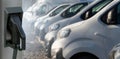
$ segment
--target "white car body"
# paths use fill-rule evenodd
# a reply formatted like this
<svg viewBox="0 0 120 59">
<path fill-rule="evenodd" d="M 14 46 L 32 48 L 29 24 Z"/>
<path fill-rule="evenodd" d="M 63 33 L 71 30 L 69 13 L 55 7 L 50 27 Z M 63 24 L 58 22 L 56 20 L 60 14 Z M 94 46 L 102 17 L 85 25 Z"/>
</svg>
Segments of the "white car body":
<svg viewBox="0 0 120 59">
<path fill-rule="evenodd" d="M 44 22 L 44 19 L 55 16 L 58 14 L 59 14 L 59 12 L 63 10 L 67 7 L 73 4 L 68 3 L 70 4 L 66 3 L 66 4 L 62 4 L 58 6 L 51 10 L 50 11 L 47 15 L 40 17 L 33 23 L 34 25 L 34 30 L 37 34 L 39 31 L 38 30 L 40 27 L 41 22 L 42 23 L 43 20 Z"/>
<path fill-rule="evenodd" d="M 96 59 L 109 59 L 109 55 L 108 55 L 113 46 L 119 43 L 120 42 L 119 38 L 120 32 L 120 24 L 117 17 L 118 14 L 116 12 L 120 10 L 117 10 L 118 8 L 115 10 L 115 8 L 116 4 L 120 4 L 120 0 L 115 0 L 110 3 L 95 15 L 87 20 L 83 21 L 70 25 L 67 26 L 63 28 L 59 31 L 57 36 L 57 40 L 53 43 L 51 51 L 53 52 L 51 53 L 54 58 L 55 55 L 55 58 L 59 57 L 67 59 L 74 59 L 74 57 L 81 59 L 81 57 L 86 57 L 89 55 L 90 56 L 91 56 Z M 113 7 L 115 11 L 113 12 L 109 12 Z M 81 56 L 81 54 L 84 54 L 84 56 Z M 92 59 L 93 58 L 89 58 L 88 56 L 88 59 Z M 113 21 L 112 17 L 113 18 L 115 19 Z M 112 20 L 111 22 L 110 19 L 112 19 Z"/>
<path fill-rule="evenodd" d="M 87 16 L 90 18 L 91 17 L 98 12 L 105 6 L 112 1 L 108 0 L 108 1 L 97 0 L 95 1 L 87 6 L 83 9 L 76 15 L 70 18 L 59 21 L 51 25 L 50 28 L 52 28 L 52 27 L 56 25 L 57 26 L 58 25 L 59 26 L 58 29 L 53 30 L 51 29 L 49 31 L 45 36 L 46 48 L 46 52 L 47 52 L 49 57 L 52 57 L 50 56 L 51 46 L 52 44 L 56 39 L 57 34 L 60 29 L 64 27 L 73 23 L 79 22 L 84 20 L 88 18 L 83 19 L 82 16 L 83 14 L 87 14 L 86 13 L 91 11 L 91 9 L 94 10 L 95 9 L 95 12 L 91 12 L 92 16 Z M 99 9 L 96 9 L 97 8 L 99 7 Z M 100 8 L 100 6 L 101 6 L 101 7 Z M 84 16 L 85 18 L 85 15 Z"/>
<path fill-rule="evenodd" d="M 39 36 L 42 41 L 46 41 L 44 40 L 44 37 L 47 32 L 49 31 L 49 25 L 53 24 L 55 22 L 62 20 L 62 19 L 69 18 L 73 16 L 63 17 L 63 14 L 65 11 L 69 10 L 69 8 L 72 8 L 74 5 L 81 4 L 82 6 L 79 7 L 79 9 L 83 9 L 86 5 L 84 5 L 85 3 L 87 4 L 93 1 L 82 1 L 78 3 L 76 3 L 70 6 L 64 10 L 60 12 L 59 14 L 53 17 L 48 18 L 43 21 L 43 23 L 40 25 L 39 31 L 40 33 L 39 33 L 40 36 Z M 69 15 L 68 13 L 67 15 Z M 78 9 L 77 9 L 78 10 Z M 65 13 L 66 14 L 66 13 Z M 74 15 L 73 15 L 74 16 Z"/>
<path fill-rule="evenodd" d="M 24 11 L 23 16 L 23 21 L 22 25 L 24 30 L 25 30 L 26 34 L 28 33 L 26 32 L 33 30 L 32 26 L 33 28 L 33 22 L 38 18 L 45 15 L 47 12 L 56 6 L 60 5 L 58 4 L 51 4 L 47 2 L 41 2 L 43 3 L 39 2 L 37 2 L 34 4 L 26 10 Z M 32 29 L 29 29 L 30 28 Z"/>
<path fill-rule="evenodd" d="M 44 0 L 41 2 L 42 1 L 38 1 L 28 8 L 27 7 L 25 11 L 24 9 L 23 18 L 23 25 L 22 25 L 24 30 L 25 30 L 26 33 L 28 30 L 28 28 L 32 28 L 29 30 L 33 30 L 33 28 L 34 24 L 33 26 L 34 23 L 37 19 L 38 18 L 47 14 L 50 10 L 59 5 L 67 3 L 72 3 L 73 1 L 69 1 L 65 0 L 67 1 L 63 0 L 59 1 L 57 0 L 53 1 L 55 0 L 51 1 Z M 73 2 L 78 2 L 78 0 L 76 0 Z M 23 6 L 23 8 L 24 8 L 24 7 Z"/>
</svg>

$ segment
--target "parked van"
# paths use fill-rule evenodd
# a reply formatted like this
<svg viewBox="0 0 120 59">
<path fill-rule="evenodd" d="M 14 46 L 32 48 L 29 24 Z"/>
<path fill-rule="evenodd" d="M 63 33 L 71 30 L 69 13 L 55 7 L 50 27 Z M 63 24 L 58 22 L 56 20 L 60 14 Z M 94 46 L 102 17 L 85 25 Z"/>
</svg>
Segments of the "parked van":
<svg viewBox="0 0 120 59">
<path fill-rule="evenodd" d="M 74 0 L 73 2 L 72 0 L 51 0 L 50 2 L 49 0 L 38 1 L 34 3 L 32 6 L 29 7 L 29 8 L 26 8 L 27 7 L 27 4 L 25 4 L 26 2 L 23 1 L 24 2 L 22 7 L 23 7 L 24 13 L 23 13 L 23 23 L 22 23 L 23 28 L 25 31 L 27 33 L 29 30 L 31 32 L 33 31 L 33 25 L 35 20 L 36 21 L 38 17 L 38 18 L 47 14 L 52 9 L 57 6 L 62 4 L 65 4 L 65 3 L 74 3 L 74 2 L 80 2 L 79 0 Z M 33 3 L 34 1 L 30 2 Z M 28 29 L 30 29 L 28 30 Z M 24 7 L 23 6 L 24 6 Z"/>
<path fill-rule="evenodd" d="M 33 22 L 34 26 L 34 30 L 36 34 L 40 31 L 38 30 L 40 25 L 42 22 L 43 20 L 44 22 L 44 19 L 55 16 L 58 14 L 67 7 L 71 5 L 72 4 L 63 4 L 61 5 L 60 5 L 56 7 L 55 8 L 50 10 L 50 12 L 48 12 L 48 14 L 44 16 L 38 18 L 37 20 Z"/>
<path fill-rule="evenodd" d="M 120 14 L 119 16 L 120 12 L 120 0 L 114 0 L 105 7 L 95 15 L 87 20 L 82 21 L 71 25 L 69 25 L 63 28 L 59 31 L 57 36 L 57 40 L 53 43 L 51 51 L 52 57 L 57 59 L 59 57 L 61 59 L 109 59 L 109 55 L 108 55 L 110 51 L 113 47 L 115 45 L 119 43 L 120 41 L 119 37 L 120 33 Z"/>
<path fill-rule="evenodd" d="M 45 36 L 46 47 L 46 51 L 49 57 L 51 57 L 51 46 L 52 44 L 56 39 L 57 34 L 60 29 L 66 26 L 76 22 L 82 21 L 91 17 L 101 10 L 102 8 L 112 1 L 113 0 L 97 0 L 95 1 L 88 6 L 81 10 L 78 14 L 71 18 L 65 19 L 57 22 L 53 24 L 49 27 L 49 31 Z M 90 15 L 87 16 L 87 13 L 90 12 Z"/>
<path fill-rule="evenodd" d="M 82 9 L 86 6 L 91 2 L 93 1 L 84 1 L 86 0 L 79 2 L 81 3 L 76 3 L 69 7 L 67 8 L 69 9 L 64 10 L 57 15 L 56 16 L 45 19 L 43 22 L 40 26 L 39 31 L 39 36 L 42 41 L 44 41 L 44 37 L 46 33 L 47 33 L 49 29 L 49 25 L 53 24 L 53 23 L 66 18 L 69 18 L 75 15 Z"/>
</svg>

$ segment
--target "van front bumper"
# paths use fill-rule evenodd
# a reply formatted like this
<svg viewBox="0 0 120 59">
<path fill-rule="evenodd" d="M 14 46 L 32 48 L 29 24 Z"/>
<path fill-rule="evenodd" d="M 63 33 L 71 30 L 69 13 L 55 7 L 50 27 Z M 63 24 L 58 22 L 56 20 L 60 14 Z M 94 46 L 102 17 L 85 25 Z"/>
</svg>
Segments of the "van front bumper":
<svg viewBox="0 0 120 59">
<path fill-rule="evenodd" d="M 52 59 L 65 59 L 62 54 L 63 53 L 62 48 L 58 48 L 60 49 L 56 51 L 54 49 L 52 52 Z"/>
<path fill-rule="evenodd" d="M 51 47 L 53 43 L 56 39 L 57 31 L 51 31 L 53 32 L 49 32 L 45 35 L 45 39 L 46 43 L 45 42 L 46 46 L 45 44 L 46 48 L 46 53 L 47 57 L 51 58 Z"/>
</svg>

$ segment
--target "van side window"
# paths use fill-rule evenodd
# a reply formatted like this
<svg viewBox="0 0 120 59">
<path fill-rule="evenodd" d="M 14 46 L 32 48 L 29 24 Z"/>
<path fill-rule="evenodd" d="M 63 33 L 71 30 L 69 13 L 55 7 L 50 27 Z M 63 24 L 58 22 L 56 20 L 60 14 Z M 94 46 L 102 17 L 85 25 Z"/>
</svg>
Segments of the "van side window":
<svg viewBox="0 0 120 59">
<path fill-rule="evenodd" d="M 102 22 L 108 25 L 111 25 L 120 24 L 120 3 L 119 5 L 115 5 L 114 7 L 104 14 L 103 14 L 101 18 Z"/>
<path fill-rule="evenodd" d="M 95 5 L 90 9 L 86 11 L 86 12 L 81 15 L 81 17 L 84 21 L 85 20 L 91 17 L 97 13 L 98 12 L 109 3 L 113 0 L 105 0 L 104 2 L 104 0 L 100 2 Z"/>
<path fill-rule="evenodd" d="M 49 16 L 51 17 L 57 15 L 59 13 L 68 6 L 70 5 L 65 5 L 60 7 L 59 8 L 52 12 Z"/>
<path fill-rule="evenodd" d="M 46 15 L 56 8 L 58 6 L 56 6 L 54 7 L 47 12 L 46 11 Z"/>
<path fill-rule="evenodd" d="M 61 14 L 62 17 L 66 18 L 71 17 L 75 15 L 83 8 L 87 5 L 89 4 L 87 3 L 80 3 L 76 4 L 72 6 Z"/>
</svg>

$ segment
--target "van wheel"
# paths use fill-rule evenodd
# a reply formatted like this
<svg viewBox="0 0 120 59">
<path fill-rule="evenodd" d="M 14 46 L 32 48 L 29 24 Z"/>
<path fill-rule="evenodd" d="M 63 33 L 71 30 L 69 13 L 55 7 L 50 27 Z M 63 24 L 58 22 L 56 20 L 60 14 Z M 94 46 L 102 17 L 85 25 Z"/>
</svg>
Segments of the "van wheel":
<svg viewBox="0 0 120 59">
<path fill-rule="evenodd" d="M 82 54 L 77 54 L 70 58 L 71 59 L 100 59 L 95 56 L 91 54 L 86 53 L 88 54 L 84 53 Z"/>
</svg>

